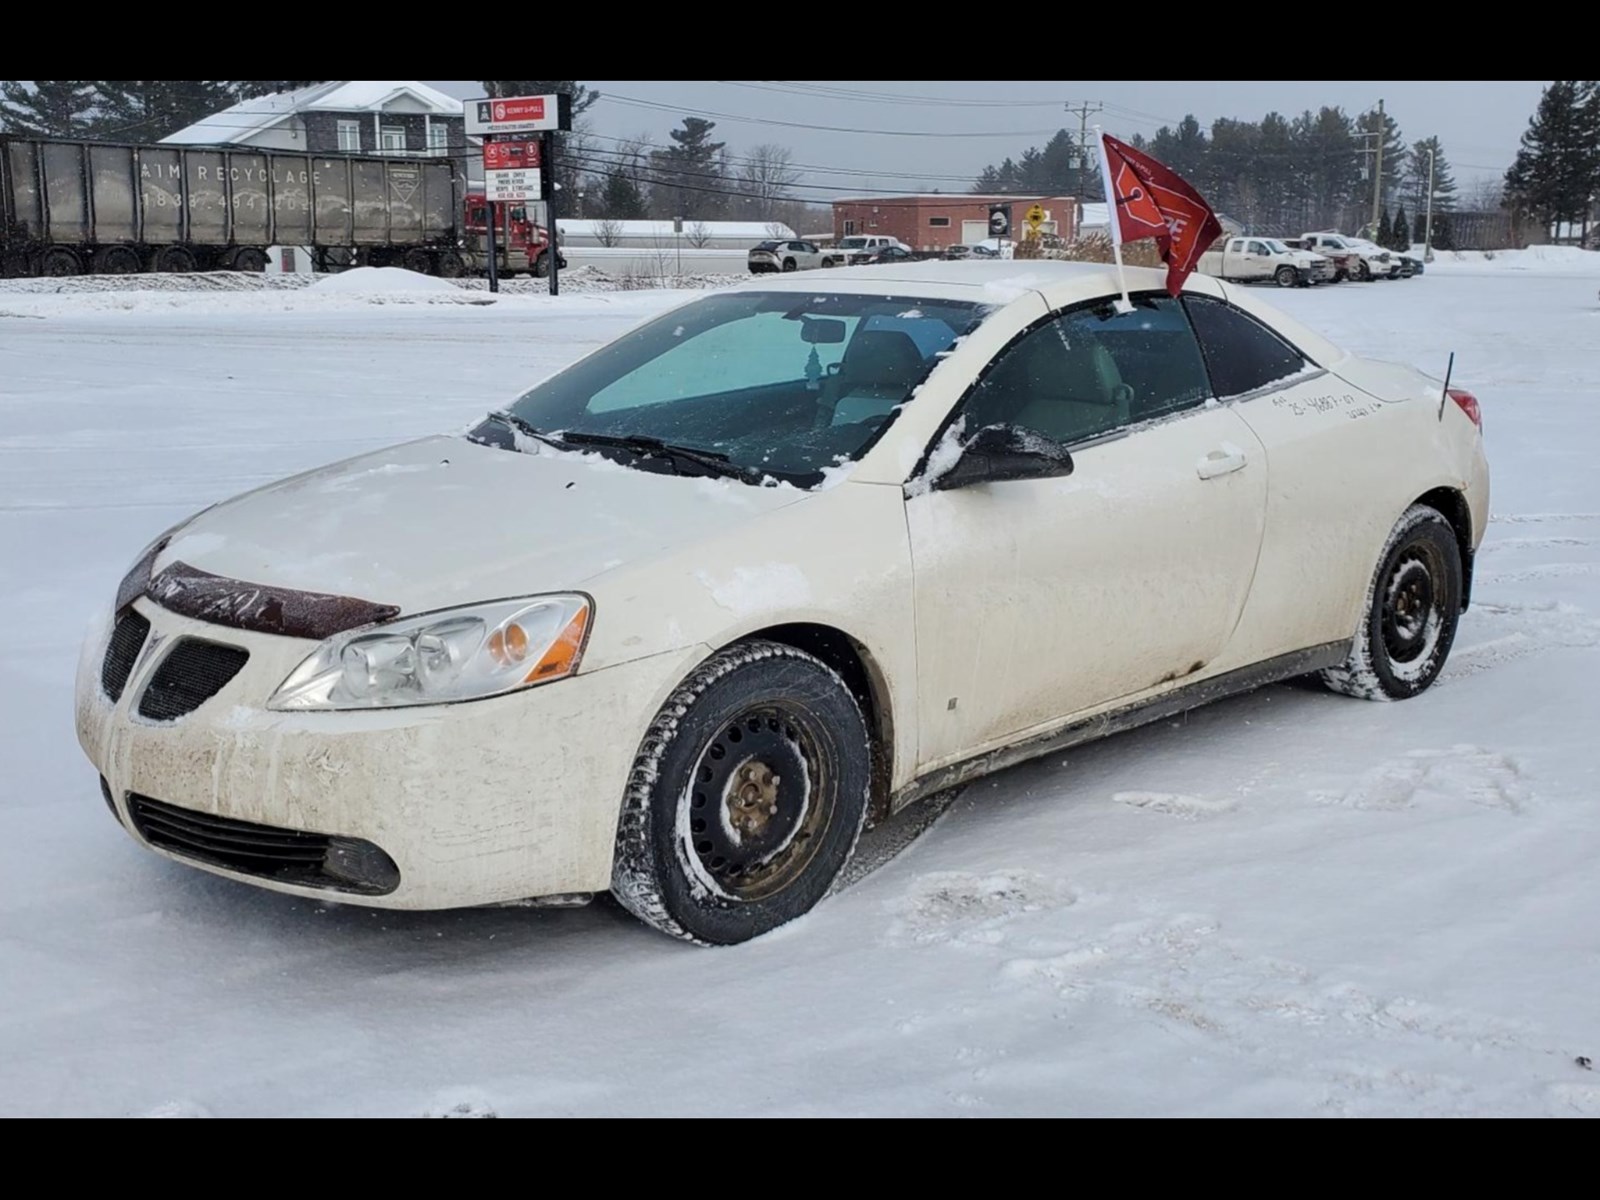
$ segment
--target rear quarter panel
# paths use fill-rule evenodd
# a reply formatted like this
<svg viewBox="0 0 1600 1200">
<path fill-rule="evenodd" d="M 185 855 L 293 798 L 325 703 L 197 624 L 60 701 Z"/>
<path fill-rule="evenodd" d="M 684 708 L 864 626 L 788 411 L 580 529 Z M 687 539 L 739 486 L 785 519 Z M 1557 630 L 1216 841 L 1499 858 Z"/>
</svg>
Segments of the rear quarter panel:
<svg viewBox="0 0 1600 1200">
<path fill-rule="evenodd" d="M 1382 544 L 1404 510 L 1425 493 L 1444 487 L 1466 495 L 1473 515 L 1472 545 L 1480 541 L 1488 513 L 1487 471 L 1476 430 L 1455 405 L 1450 404 L 1440 420 L 1438 387 L 1412 368 L 1364 361 L 1335 350 L 1329 370 L 1235 401 L 1266 447 L 1269 477 L 1266 528 L 1252 590 L 1226 658 L 1230 667 L 1353 636 Z M 1287 321 L 1273 321 L 1296 341 Z"/>
</svg>

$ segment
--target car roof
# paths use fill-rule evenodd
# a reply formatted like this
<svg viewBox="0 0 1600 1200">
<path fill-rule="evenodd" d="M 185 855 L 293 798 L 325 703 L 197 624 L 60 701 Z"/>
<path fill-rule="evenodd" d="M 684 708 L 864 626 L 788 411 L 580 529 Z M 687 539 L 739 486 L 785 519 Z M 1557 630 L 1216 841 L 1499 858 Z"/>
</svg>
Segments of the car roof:
<svg viewBox="0 0 1600 1200">
<path fill-rule="evenodd" d="M 928 297 L 990 302 L 1009 300 L 1027 292 L 1048 292 L 1055 303 L 1068 303 L 1118 291 L 1115 272 L 1110 264 L 1040 260 L 994 260 L 951 262 L 936 259 L 829 271 L 821 279 L 815 274 L 741 283 L 740 287 L 751 290 L 808 292 L 846 291 L 857 294 L 884 293 L 904 296 L 911 290 Z M 1141 291 L 1165 288 L 1165 271 L 1128 267 L 1127 278 L 1130 290 Z"/>
</svg>

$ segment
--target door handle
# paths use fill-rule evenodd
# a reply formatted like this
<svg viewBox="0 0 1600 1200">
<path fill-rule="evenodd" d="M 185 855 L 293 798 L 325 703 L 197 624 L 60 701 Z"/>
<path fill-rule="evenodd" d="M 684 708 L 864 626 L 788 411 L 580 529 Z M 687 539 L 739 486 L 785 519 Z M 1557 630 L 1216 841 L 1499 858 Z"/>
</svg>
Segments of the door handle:
<svg viewBox="0 0 1600 1200">
<path fill-rule="evenodd" d="M 1202 481 L 1229 474 L 1242 469 L 1247 465 L 1247 459 L 1243 450 L 1231 444 L 1225 443 L 1220 447 L 1211 451 L 1196 464 L 1197 475 Z"/>
</svg>

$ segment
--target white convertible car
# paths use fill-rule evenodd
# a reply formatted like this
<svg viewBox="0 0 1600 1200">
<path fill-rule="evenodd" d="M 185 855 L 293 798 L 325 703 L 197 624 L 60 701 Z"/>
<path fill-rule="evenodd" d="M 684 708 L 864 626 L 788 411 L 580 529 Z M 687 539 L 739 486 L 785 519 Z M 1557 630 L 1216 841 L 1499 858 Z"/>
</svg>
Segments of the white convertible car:
<svg viewBox="0 0 1600 1200">
<path fill-rule="evenodd" d="M 1114 276 L 1098 264 L 993 262 L 882 267 L 759 282 L 695 299 L 573 364 L 463 435 L 429 438 L 313 471 L 214 506 L 165 534 L 141 555 L 85 648 L 76 688 L 76 728 L 116 819 L 155 851 L 246 883 L 377 906 L 428 909 L 532 899 L 571 904 L 605 891 L 661 931 L 705 943 L 737 943 L 800 915 L 824 897 L 866 822 L 982 773 L 1280 679 L 1315 674 L 1336 691 L 1379 700 L 1416 696 L 1437 677 L 1449 651 L 1488 514 L 1488 478 L 1475 399 L 1406 367 L 1357 358 L 1241 291 L 1199 274 L 1172 300 L 1155 272 L 1130 271 L 1134 309 L 1117 312 Z"/>
</svg>

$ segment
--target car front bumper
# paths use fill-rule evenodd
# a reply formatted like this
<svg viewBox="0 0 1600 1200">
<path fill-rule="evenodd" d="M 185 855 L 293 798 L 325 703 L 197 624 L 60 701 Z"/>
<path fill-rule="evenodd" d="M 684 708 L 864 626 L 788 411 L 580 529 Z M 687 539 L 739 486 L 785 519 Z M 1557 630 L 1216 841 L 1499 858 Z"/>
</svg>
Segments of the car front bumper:
<svg viewBox="0 0 1600 1200">
<path fill-rule="evenodd" d="M 460 704 L 369 711 L 292 713 L 268 711 L 264 702 L 315 643 L 241 631 L 183 618 L 140 598 L 134 607 L 152 626 L 119 701 L 113 702 L 100 685 L 110 623 L 87 638 L 77 675 L 75 717 L 79 741 L 104 781 L 108 800 L 126 830 L 148 848 L 215 873 L 283 892 L 400 909 L 454 908 L 541 896 L 599 892 L 609 887 L 615 828 L 628 776 L 644 730 L 665 696 L 703 651 L 697 647 L 646 658 L 505 696 Z M 366 894 L 208 862 L 204 853 L 152 844 L 144 801 L 146 797 L 234 840 L 251 840 L 250 826 L 323 835 L 346 847 L 351 839 L 378 847 L 398 868 L 398 884 L 383 894 Z M 189 714 L 162 723 L 138 715 L 139 699 L 165 654 L 185 636 L 242 648 L 251 656 L 236 676 Z"/>
</svg>

